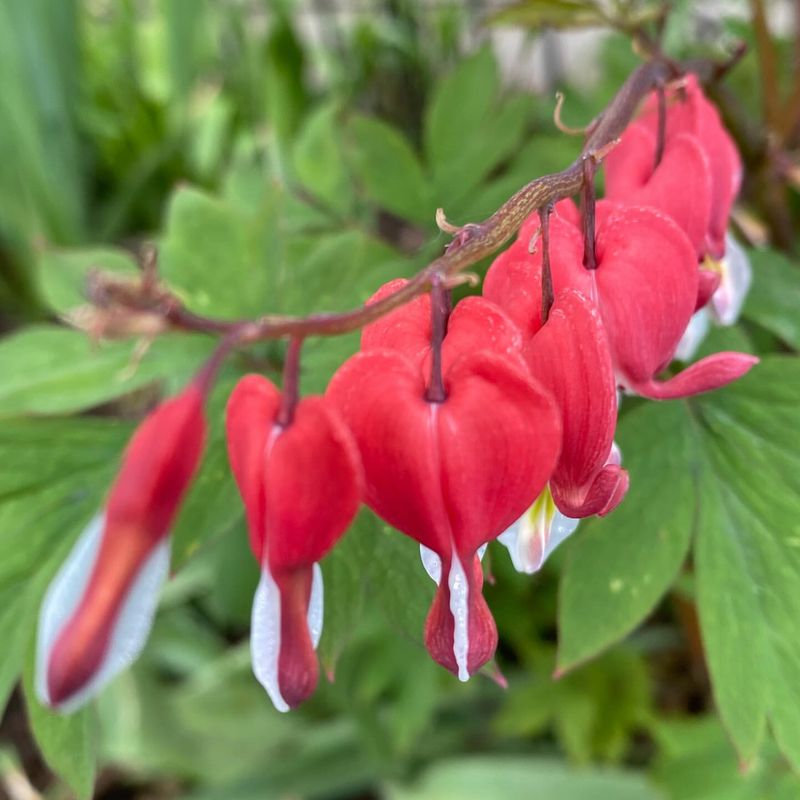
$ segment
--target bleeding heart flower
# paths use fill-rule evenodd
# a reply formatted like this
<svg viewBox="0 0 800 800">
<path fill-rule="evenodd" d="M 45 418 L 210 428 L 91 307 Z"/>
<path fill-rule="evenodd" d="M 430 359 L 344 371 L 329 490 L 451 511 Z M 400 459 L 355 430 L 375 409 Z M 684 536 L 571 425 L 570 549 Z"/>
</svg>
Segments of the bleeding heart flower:
<svg viewBox="0 0 800 800">
<path fill-rule="evenodd" d="M 151 628 L 161 586 L 167 576 L 169 565 L 169 533 L 174 517 L 196 471 L 204 446 L 206 430 L 203 409 L 206 385 L 199 379 L 177 396 L 162 403 L 139 426 L 128 445 L 121 468 L 112 487 L 106 508 L 90 522 L 48 589 L 40 613 L 37 644 L 36 673 L 36 693 L 45 704 L 70 712 L 84 703 L 139 656 Z"/>
<path fill-rule="evenodd" d="M 711 169 L 708 156 L 697 137 L 688 133 L 678 133 L 665 141 L 663 155 L 659 163 L 655 165 L 656 133 L 643 124 L 632 124 L 624 132 L 619 143 L 605 158 L 606 197 L 611 200 L 633 205 L 654 207 L 670 216 L 687 235 L 699 260 L 704 255 L 709 231 L 712 196 Z"/>
<path fill-rule="evenodd" d="M 363 479 L 356 445 L 340 417 L 324 398 L 310 396 L 299 401 L 290 424 L 283 426 L 277 422 L 282 395 L 270 381 L 259 375 L 248 375 L 239 382 L 229 398 L 226 420 L 229 459 L 245 505 L 252 551 L 261 565 L 261 578 L 253 604 L 251 646 L 254 673 L 280 712 L 296 706 L 312 695 L 319 678 L 315 649 L 321 636 L 323 612 L 322 574 L 317 563 L 347 529 L 359 506 Z"/>
<path fill-rule="evenodd" d="M 731 208 L 740 188 L 742 177 L 742 162 L 734 141 L 723 125 L 716 107 L 706 98 L 696 75 L 690 74 L 683 79 L 681 86 L 668 91 L 666 121 L 666 143 L 686 133 L 696 137 L 707 155 L 710 168 L 711 186 L 711 200 L 709 225 L 705 249 L 712 258 L 721 258 L 725 251 L 725 240 Z M 654 93 L 649 99 L 639 122 L 655 134 L 658 128 L 657 98 Z M 689 200 L 685 190 L 680 197 Z"/>
<path fill-rule="evenodd" d="M 617 205 L 602 200 L 597 206 L 596 251 L 597 270 L 586 270 L 583 265 L 581 232 L 563 219 L 553 217 L 550 228 L 552 276 L 556 296 L 564 288 L 573 287 L 595 302 L 607 334 L 618 385 L 643 396 L 659 399 L 683 397 L 718 388 L 745 374 L 759 360 L 747 354 L 724 352 L 707 357 L 666 381 L 658 381 L 655 376 L 669 364 L 696 306 L 699 278 L 694 251 L 686 236 L 670 218 L 654 209 Z M 504 308 L 515 321 L 530 319 L 532 302 L 539 294 L 541 253 L 524 256 L 518 248 L 512 256 L 501 255 L 493 264 L 486 277 L 484 294 Z M 525 286 L 524 276 L 533 272 L 533 293 L 514 292 L 514 286 Z M 528 323 L 528 331 L 537 326 L 533 321 Z"/>
<path fill-rule="evenodd" d="M 550 484 L 556 504 L 564 515 L 575 518 L 608 513 L 619 503 L 627 489 L 628 475 L 616 465 L 606 465 L 616 425 L 617 412 L 615 380 L 608 340 L 599 315 L 590 300 L 580 292 L 567 288 L 559 291 L 546 323 L 542 327 L 541 288 L 542 255 L 520 248 L 522 238 L 494 262 L 484 283 L 484 296 L 506 309 L 528 335 L 522 350 L 530 372 L 554 397 L 561 413 L 563 440 L 561 454 Z M 556 288 L 576 272 L 575 265 L 581 265 L 583 252 L 579 234 L 573 226 L 555 217 L 551 219 L 551 263 Z M 578 276 L 591 291 L 592 274 L 581 267 Z"/>
<path fill-rule="evenodd" d="M 541 491 L 555 466 L 560 444 L 560 424 L 553 400 L 525 371 L 520 356 L 501 355 L 486 348 L 520 337 L 510 320 L 488 301 L 476 297 L 458 305 L 450 318 L 441 354 L 444 397 L 440 402 L 429 399 L 428 372 L 422 367 L 431 359 L 421 343 L 424 336 L 430 341 L 431 299 L 427 296 L 393 313 L 394 324 L 364 330 L 365 349 L 346 362 L 333 377 L 327 395 L 342 414 L 358 442 L 366 477 L 366 502 L 379 516 L 435 553 L 439 557 L 442 579 L 426 623 L 425 642 L 433 658 L 465 681 L 493 655 L 497 640 L 496 627 L 481 592 L 482 574 L 476 551 L 517 519 Z"/>
</svg>

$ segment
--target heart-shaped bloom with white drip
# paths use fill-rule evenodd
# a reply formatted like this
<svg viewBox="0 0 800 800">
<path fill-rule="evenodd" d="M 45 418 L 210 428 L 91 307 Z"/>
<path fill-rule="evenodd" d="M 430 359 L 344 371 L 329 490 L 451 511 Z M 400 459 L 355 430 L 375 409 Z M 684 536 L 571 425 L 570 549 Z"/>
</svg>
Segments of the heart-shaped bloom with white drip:
<svg viewBox="0 0 800 800">
<path fill-rule="evenodd" d="M 355 436 L 364 464 L 367 504 L 388 523 L 423 545 L 423 563 L 439 585 L 425 625 L 425 643 L 433 658 L 463 680 L 481 668 L 493 655 L 497 641 L 496 627 L 482 594 L 483 576 L 477 551 L 509 526 L 537 496 L 551 475 L 559 450 L 561 434 L 557 411 L 550 395 L 530 377 L 519 349 L 521 332 L 500 308 L 480 297 L 470 297 L 458 304 L 449 318 L 441 350 L 441 373 L 446 396 L 439 402 L 428 398 L 431 356 L 431 299 L 424 295 L 363 330 L 362 349 L 336 372 L 326 392 Z M 373 300 L 403 285 L 398 281 L 381 288 Z"/>
<path fill-rule="evenodd" d="M 195 382 L 178 396 L 161 404 L 144 420 L 131 439 L 105 509 L 90 522 L 49 587 L 41 609 L 38 627 L 35 684 L 41 702 L 67 712 L 81 706 L 138 656 L 144 646 L 152 624 L 161 586 L 168 575 L 170 549 L 168 536 L 174 517 L 197 469 L 204 446 L 206 427 L 203 412 L 205 386 Z"/>
<path fill-rule="evenodd" d="M 229 398 L 226 419 L 227 442 L 231 466 L 245 504 L 251 547 L 262 568 L 252 610 L 251 651 L 254 673 L 279 712 L 297 706 L 312 694 L 318 681 L 318 664 L 315 652 L 322 630 L 323 604 L 322 574 L 318 563 L 348 527 L 360 504 L 363 481 L 357 447 L 340 417 L 324 398 L 308 397 L 297 403 L 292 422 L 284 427 L 277 422 L 281 398 L 279 390 L 263 376 L 248 375 L 239 382 Z"/>
</svg>

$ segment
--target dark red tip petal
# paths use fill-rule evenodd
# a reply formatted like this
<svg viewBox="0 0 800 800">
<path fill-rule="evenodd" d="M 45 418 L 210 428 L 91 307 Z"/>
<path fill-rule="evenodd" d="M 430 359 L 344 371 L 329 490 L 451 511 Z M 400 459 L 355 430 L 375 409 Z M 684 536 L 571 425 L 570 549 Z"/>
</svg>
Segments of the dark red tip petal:
<svg viewBox="0 0 800 800">
<path fill-rule="evenodd" d="M 308 621 L 308 609 L 312 578 L 312 568 L 307 568 L 274 576 L 280 592 L 281 618 L 280 622 L 281 628 L 280 653 L 278 663 L 278 683 L 281 695 L 290 708 L 295 708 L 311 696 L 317 686 L 319 671 L 317 658 L 310 636 Z"/>
<path fill-rule="evenodd" d="M 589 484 L 584 486 L 561 486 L 554 478 L 550 484 L 555 504 L 564 515 L 574 518 L 583 518 L 594 515 L 604 515 L 609 513 L 620 503 L 628 489 L 629 479 L 628 472 L 617 465 L 609 464 L 596 473 Z"/>
<path fill-rule="evenodd" d="M 653 379 L 639 383 L 632 383 L 628 386 L 641 396 L 653 399 L 676 399 L 690 396 L 717 389 L 730 383 L 747 373 L 759 361 L 758 357 L 747 354 L 734 352 L 720 352 L 702 359 L 668 380 L 661 382 Z"/>
<path fill-rule="evenodd" d="M 472 561 L 472 570 L 465 569 L 468 585 L 468 593 L 466 607 L 468 644 L 466 670 L 469 675 L 465 675 L 455 656 L 456 623 L 451 605 L 451 595 L 448 577 L 452 562 L 447 558 L 443 559 L 442 577 L 426 621 L 424 638 L 427 649 L 435 661 L 463 680 L 476 672 L 492 658 L 496 649 L 498 638 L 495 622 L 482 594 L 482 573 L 479 559 L 474 554 L 471 558 L 463 557 L 463 562 Z"/>
</svg>

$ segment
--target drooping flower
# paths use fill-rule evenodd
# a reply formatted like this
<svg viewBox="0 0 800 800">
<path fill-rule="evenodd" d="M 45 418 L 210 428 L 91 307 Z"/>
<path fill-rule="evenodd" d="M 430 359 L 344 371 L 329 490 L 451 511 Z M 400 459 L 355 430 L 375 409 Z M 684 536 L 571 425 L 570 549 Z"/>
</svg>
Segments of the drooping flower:
<svg viewBox="0 0 800 800">
<path fill-rule="evenodd" d="M 697 137 L 689 133 L 682 132 L 665 140 L 663 154 L 659 163 L 655 164 L 656 132 L 645 125 L 635 122 L 625 130 L 618 145 L 605 158 L 605 196 L 611 200 L 633 205 L 654 207 L 670 216 L 687 235 L 699 260 L 705 253 L 709 231 L 712 197 L 711 168 L 707 154 Z"/>
<path fill-rule="evenodd" d="M 111 489 L 107 505 L 88 525 L 47 591 L 40 614 L 37 643 L 36 686 L 38 697 L 46 704 L 69 712 L 87 701 L 140 654 L 150 630 L 160 590 L 169 569 L 169 533 L 175 515 L 197 469 L 204 447 L 206 428 L 203 409 L 206 386 L 198 379 L 179 395 L 162 403 L 139 425 L 126 450 L 122 466 Z"/>
<path fill-rule="evenodd" d="M 711 201 L 709 223 L 705 250 L 712 258 L 719 259 L 725 254 L 725 240 L 731 208 L 741 186 L 742 174 L 742 162 L 736 145 L 722 123 L 718 110 L 706 97 L 696 75 L 688 74 L 680 84 L 667 92 L 666 142 L 688 133 L 697 139 L 705 152 L 709 162 L 711 182 Z M 647 101 L 644 112 L 637 121 L 655 133 L 658 126 L 657 99 L 654 93 Z"/>
<path fill-rule="evenodd" d="M 430 400 L 431 331 L 431 299 L 425 296 L 390 314 L 380 326 L 368 326 L 363 335 L 364 349 L 345 363 L 332 378 L 327 395 L 342 414 L 358 443 L 366 476 L 366 502 L 379 516 L 438 556 L 442 578 L 426 622 L 425 641 L 432 658 L 465 680 L 491 658 L 497 643 L 497 630 L 481 592 L 482 573 L 476 550 L 499 535 L 533 502 L 551 475 L 560 447 L 560 424 L 553 400 L 527 373 L 517 348 L 521 335 L 503 312 L 481 297 L 458 303 L 448 322 L 440 357 L 444 396 L 439 400 Z"/>
<path fill-rule="evenodd" d="M 602 200 L 597 206 L 596 251 L 597 269 L 588 271 L 583 265 L 583 244 L 581 232 L 563 218 L 553 217 L 550 232 L 553 285 L 556 295 L 564 288 L 575 288 L 595 303 L 608 338 L 617 384 L 644 397 L 662 399 L 682 397 L 718 388 L 740 377 L 758 361 L 755 357 L 743 353 L 721 352 L 705 358 L 665 381 L 659 381 L 656 376 L 669 364 L 696 306 L 699 280 L 695 254 L 687 237 L 670 218 L 654 209 L 618 205 Z M 531 270 L 524 263 L 533 258 L 533 265 L 541 264 L 541 253 L 523 255 L 519 250 L 511 257 L 500 256 L 493 264 L 486 277 L 484 293 L 498 301 L 515 321 L 530 317 L 530 302 L 513 295 L 513 286 L 522 284 L 521 275 Z M 532 293 L 535 298 L 540 290 L 535 284 Z"/>
<path fill-rule="evenodd" d="M 323 397 L 306 397 L 297 404 L 291 423 L 284 425 L 277 422 L 282 393 L 267 379 L 258 375 L 248 375 L 239 382 L 230 397 L 225 418 L 230 463 L 245 505 L 251 547 L 261 566 L 261 577 L 254 601 L 252 617 L 251 651 L 254 673 L 279 712 L 296 706 L 309 697 L 318 682 L 318 666 L 315 651 L 322 631 L 323 591 L 319 562 L 349 526 L 361 501 L 363 478 L 356 444 L 340 417 Z"/>
<path fill-rule="evenodd" d="M 542 326 L 541 291 L 542 256 L 525 251 L 509 256 L 501 255 L 492 266 L 484 286 L 484 296 L 506 309 L 528 334 L 522 350 L 530 372 L 554 397 L 561 413 L 563 443 L 560 457 L 550 483 L 556 505 L 565 516 L 575 518 L 608 513 L 618 504 L 627 488 L 627 474 L 616 465 L 607 463 L 616 425 L 617 412 L 615 380 L 608 340 L 598 312 L 586 296 L 572 289 L 560 289 L 546 322 Z M 553 271 L 560 275 L 574 267 L 567 263 L 570 258 L 579 264 L 582 257 L 578 239 L 568 225 L 556 218 L 550 221 L 556 232 L 556 247 L 552 248 L 551 260 L 558 262 Z"/>
</svg>

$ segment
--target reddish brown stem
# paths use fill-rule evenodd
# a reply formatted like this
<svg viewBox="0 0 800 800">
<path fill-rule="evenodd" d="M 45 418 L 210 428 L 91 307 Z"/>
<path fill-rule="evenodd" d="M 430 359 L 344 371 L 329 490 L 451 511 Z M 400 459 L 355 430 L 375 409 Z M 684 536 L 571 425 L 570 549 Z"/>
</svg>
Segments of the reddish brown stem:
<svg viewBox="0 0 800 800">
<path fill-rule="evenodd" d="M 582 207 L 584 242 L 584 265 L 586 269 L 593 270 L 597 268 L 595 245 L 595 223 L 596 207 L 595 184 L 594 180 L 596 165 L 592 157 L 586 157 L 583 162 L 583 199 Z"/>
<path fill-rule="evenodd" d="M 294 336 L 290 338 L 284 363 L 283 374 L 281 402 L 276 420 L 277 424 L 285 428 L 293 422 L 295 410 L 299 399 L 300 353 L 302 346 L 303 338 L 299 336 Z"/>
<path fill-rule="evenodd" d="M 550 241 L 549 220 L 553 209 L 553 205 L 548 205 L 539 210 L 541 225 L 542 251 L 542 278 L 541 321 L 543 325 L 548 321 L 549 314 L 554 302 L 554 295 L 550 257 Z"/>
<path fill-rule="evenodd" d="M 426 393 L 426 398 L 429 402 L 438 403 L 444 402 L 446 395 L 442 371 L 442 345 L 447 332 L 448 321 L 451 307 L 451 293 L 440 278 L 435 278 L 431 290 L 431 343 L 432 353 L 430 378 Z"/>
<path fill-rule="evenodd" d="M 663 157 L 666 133 L 666 96 L 664 84 L 661 83 L 656 86 L 657 98 L 657 134 L 656 147 L 654 159 L 654 168 L 658 167 Z"/>
</svg>

